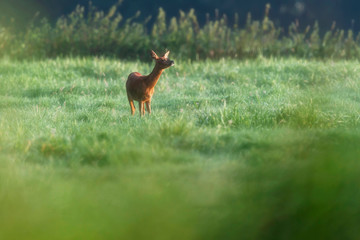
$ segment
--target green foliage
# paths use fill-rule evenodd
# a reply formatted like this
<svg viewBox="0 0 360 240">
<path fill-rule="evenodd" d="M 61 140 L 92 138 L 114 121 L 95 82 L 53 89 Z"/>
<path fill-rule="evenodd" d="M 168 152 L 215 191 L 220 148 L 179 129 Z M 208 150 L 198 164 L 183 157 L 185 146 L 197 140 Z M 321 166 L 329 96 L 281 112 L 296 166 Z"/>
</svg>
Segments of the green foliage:
<svg viewBox="0 0 360 240">
<path fill-rule="evenodd" d="M 11 28 L 0 27 L 0 56 L 8 56 L 21 59 L 28 58 L 41 58 L 61 56 L 108 56 L 129 59 L 146 59 L 148 50 L 153 49 L 158 50 L 171 49 L 178 59 L 204 59 L 208 58 L 217 59 L 224 57 L 239 58 L 255 58 L 259 56 L 273 57 L 288 56 L 321 59 L 329 58 L 336 59 L 358 59 L 360 55 L 360 48 L 359 35 L 355 36 L 354 31 L 337 29 L 335 23 L 330 30 L 321 35 L 320 27 L 316 21 L 313 27 L 307 26 L 304 31 L 298 21 L 292 23 L 287 32 L 275 25 L 269 17 L 270 4 L 266 4 L 264 18 L 260 20 L 253 20 L 249 13 L 246 24 L 242 29 L 239 25 L 239 15 L 235 13 L 232 26 L 226 15 L 220 16 L 218 11 L 216 11 L 214 20 L 207 16 L 207 20 L 203 27 L 199 25 L 194 9 L 186 13 L 180 10 L 178 16 L 167 20 L 165 11 L 161 8 L 153 24 L 149 26 L 150 17 L 143 22 L 137 21 L 140 11 L 133 17 L 125 20 L 118 11 L 121 1 L 110 8 L 108 12 L 99 11 L 90 3 L 87 9 L 78 5 L 73 12 L 66 16 L 59 18 L 55 24 L 50 24 L 46 19 L 32 22 L 23 33 L 14 33 Z"/>
</svg>

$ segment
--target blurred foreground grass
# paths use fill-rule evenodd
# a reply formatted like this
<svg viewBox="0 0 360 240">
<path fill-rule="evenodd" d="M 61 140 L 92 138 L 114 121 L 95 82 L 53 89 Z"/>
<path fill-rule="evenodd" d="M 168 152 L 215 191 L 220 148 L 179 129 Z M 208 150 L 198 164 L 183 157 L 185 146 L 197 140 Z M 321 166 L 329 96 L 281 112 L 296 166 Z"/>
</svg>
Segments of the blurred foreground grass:
<svg viewBox="0 0 360 240">
<path fill-rule="evenodd" d="M 258 60 L 241 62 L 232 60 L 193 62 L 176 62 L 176 66 L 166 71 L 156 87 L 153 103 L 153 115 L 142 118 L 131 116 L 124 88 L 127 75 L 133 71 L 149 73 L 153 65 L 94 58 L 77 58 L 40 61 L 19 62 L 2 59 L 0 65 L 0 239 L 326 239 L 355 239 L 359 237 L 360 206 L 359 175 L 360 69 L 358 61 L 323 62 L 298 60 Z"/>
</svg>

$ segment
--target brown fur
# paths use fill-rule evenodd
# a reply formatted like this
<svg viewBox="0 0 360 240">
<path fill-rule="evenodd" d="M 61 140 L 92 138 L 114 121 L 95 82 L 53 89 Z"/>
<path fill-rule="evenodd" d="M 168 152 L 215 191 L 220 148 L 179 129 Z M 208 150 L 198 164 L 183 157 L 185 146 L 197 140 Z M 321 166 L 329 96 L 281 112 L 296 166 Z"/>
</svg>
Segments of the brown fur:
<svg viewBox="0 0 360 240">
<path fill-rule="evenodd" d="M 126 84 L 126 88 L 128 99 L 130 106 L 131 110 L 131 114 L 134 115 L 135 111 L 135 107 L 133 102 L 134 100 L 139 102 L 139 106 L 140 116 L 145 115 L 145 111 L 144 104 L 146 104 L 146 109 L 149 114 L 151 114 L 151 99 L 154 93 L 154 88 L 158 81 L 164 69 L 168 68 L 174 65 L 174 62 L 168 58 L 170 51 L 166 52 L 163 57 L 158 57 L 154 51 L 151 51 L 151 55 L 156 61 L 155 67 L 152 72 L 148 75 L 142 75 L 138 72 L 134 72 L 129 75 Z"/>
</svg>

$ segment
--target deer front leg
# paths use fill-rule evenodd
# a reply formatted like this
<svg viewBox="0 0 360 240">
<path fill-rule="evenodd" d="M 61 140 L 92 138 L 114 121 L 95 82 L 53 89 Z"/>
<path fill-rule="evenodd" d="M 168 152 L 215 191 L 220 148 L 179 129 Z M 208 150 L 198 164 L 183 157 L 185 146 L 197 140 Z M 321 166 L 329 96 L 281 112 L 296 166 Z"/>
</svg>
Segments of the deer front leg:
<svg viewBox="0 0 360 240">
<path fill-rule="evenodd" d="M 144 102 L 143 101 L 139 101 L 139 107 L 140 117 L 142 117 L 143 116 L 145 111 L 144 108 Z"/>
<path fill-rule="evenodd" d="M 135 107 L 133 102 L 133 98 L 132 100 L 128 95 L 128 98 L 131 110 L 131 114 L 134 115 L 135 113 Z"/>
<path fill-rule="evenodd" d="M 145 101 L 146 107 L 146 109 L 149 115 L 151 115 L 151 101 L 150 100 L 146 102 Z"/>
</svg>

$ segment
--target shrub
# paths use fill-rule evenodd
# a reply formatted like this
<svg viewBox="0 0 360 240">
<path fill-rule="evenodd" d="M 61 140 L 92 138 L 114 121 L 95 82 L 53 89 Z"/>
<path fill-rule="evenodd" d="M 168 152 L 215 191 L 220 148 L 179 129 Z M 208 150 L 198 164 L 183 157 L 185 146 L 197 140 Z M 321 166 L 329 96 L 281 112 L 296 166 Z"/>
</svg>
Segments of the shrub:
<svg viewBox="0 0 360 240">
<path fill-rule="evenodd" d="M 87 9 L 82 6 L 77 6 L 73 12 L 66 16 L 60 17 L 55 24 L 51 24 L 45 19 L 31 23 L 24 32 L 14 34 L 11 28 L 0 27 L 0 56 L 6 55 L 17 58 L 41 58 L 63 56 L 108 56 L 129 59 L 143 59 L 149 49 L 162 50 L 166 48 L 177 54 L 175 58 L 192 59 L 203 59 L 210 58 L 215 59 L 225 57 L 237 58 L 276 57 L 291 56 L 303 58 L 311 58 L 356 59 L 360 57 L 360 35 L 356 35 L 351 29 L 347 31 L 336 28 L 336 24 L 321 37 L 320 28 L 317 22 L 312 27 L 308 26 L 302 31 L 298 21 L 291 24 L 286 32 L 281 28 L 276 26 L 269 17 L 270 5 L 266 5 L 264 17 L 262 20 L 253 20 L 250 13 L 247 17 L 246 25 L 241 29 L 238 24 L 239 18 L 238 14 L 234 14 L 233 25 L 229 24 L 228 15 L 221 16 L 217 10 L 215 19 L 211 19 L 208 13 L 205 25 L 200 26 L 194 8 L 187 12 L 179 11 L 179 16 L 167 19 L 165 12 L 161 7 L 153 24 L 149 26 L 150 16 L 144 22 L 138 21 L 140 12 L 125 21 L 118 11 L 120 1 L 106 12 L 98 10 L 90 3 Z"/>
</svg>

